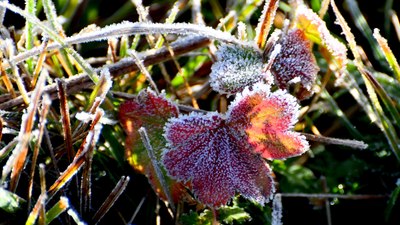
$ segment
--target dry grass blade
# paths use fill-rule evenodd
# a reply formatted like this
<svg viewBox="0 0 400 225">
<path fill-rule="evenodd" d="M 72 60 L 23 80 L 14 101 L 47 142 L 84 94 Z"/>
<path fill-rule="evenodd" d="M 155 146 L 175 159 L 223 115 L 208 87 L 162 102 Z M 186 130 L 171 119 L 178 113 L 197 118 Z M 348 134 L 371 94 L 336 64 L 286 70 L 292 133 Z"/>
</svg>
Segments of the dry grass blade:
<svg viewBox="0 0 400 225">
<path fill-rule="evenodd" d="M 83 214 L 88 212 L 91 206 L 90 199 L 91 201 L 91 175 L 92 163 L 94 148 L 94 146 L 91 146 L 86 153 L 85 164 L 82 174 L 81 187 L 81 213 Z M 97 110 L 97 113 L 96 113 L 90 128 L 90 130 L 94 130 L 95 128 L 94 126 L 98 123 L 104 114 L 102 110 Z"/>
<path fill-rule="evenodd" d="M 98 123 L 99 119 L 94 119 L 92 125 L 85 140 L 82 143 L 72 163 L 68 167 L 60 176 L 49 189 L 48 192 L 49 198 L 51 198 L 74 176 L 83 165 L 86 161 L 86 157 L 87 157 L 86 153 L 96 146 L 96 144 L 101 131 L 102 125 Z M 98 110 L 98 114 L 95 118 L 100 117 L 104 114 L 102 110 Z"/>
<path fill-rule="evenodd" d="M 45 203 L 47 199 L 47 195 L 45 194 L 41 194 L 38 199 L 34 207 L 28 217 L 27 222 L 26 220 L 26 225 L 34 225 L 41 211 L 44 209 Z"/>
<path fill-rule="evenodd" d="M 32 81 L 31 86 L 35 86 L 37 81 L 38 75 L 39 77 L 40 72 L 42 69 L 43 64 L 46 57 L 46 52 L 49 39 L 48 41 L 47 37 L 43 42 L 41 46 L 42 47 L 42 51 L 41 52 L 38 60 L 37 60 L 35 69 L 33 73 L 33 77 Z"/>
<path fill-rule="evenodd" d="M 64 137 L 64 138 L 68 160 L 71 161 L 75 153 L 74 154 L 72 139 L 72 134 L 71 127 L 69 110 L 67 98 L 66 88 L 66 84 L 64 80 L 62 79 L 56 79 L 57 86 L 58 92 L 58 97 L 60 101 L 60 107 Z"/>
<path fill-rule="evenodd" d="M 39 79 L 38 84 L 32 94 L 29 106 L 26 113 L 24 114 L 22 119 L 20 132 L 18 136 L 19 142 L 15 148 L 12 155 L 7 162 L 5 167 L 10 166 L 12 167 L 11 177 L 10 184 L 10 190 L 15 191 L 18 184 L 19 178 L 22 171 L 24 167 L 26 162 L 26 158 L 28 150 L 28 143 L 30 139 L 36 113 L 43 90 L 43 88 L 45 85 L 45 81 L 48 74 L 45 69 L 41 74 Z M 5 179 L 4 175 L 8 175 L 4 173 L 9 169 L 5 168 L 3 171 L 3 179 Z"/>
<path fill-rule="evenodd" d="M 33 183 L 34 177 L 37 160 L 39 153 L 39 149 L 41 145 L 43 136 L 44 134 L 44 130 L 46 122 L 47 113 L 48 113 L 51 102 L 48 95 L 44 95 L 43 98 L 42 103 L 42 107 L 40 112 L 39 129 L 38 139 L 34 148 L 32 157 L 31 168 L 29 179 L 28 198 L 28 209 L 29 207 L 31 202 Z"/>
<path fill-rule="evenodd" d="M 26 225 L 31 225 L 35 224 L 36 219 L 39 217 L 38 224 L 41 225 L 45 225 L 46 223 L 45 208 L 47 197 L 46 190 L 45 173 L 44 164 L 40 164 L 39 166 L 41 191 L 41 193 L 34 207 L 29 215 L 27 220 Z"/>
<path fill-rule="evenodd" d="M 265 3 L 263 11 L 256 29 L 257 34 L 255 40 L 258 46 L 262 49 L 265 47 L 266 42 L 271 26 L 275 17 L 276 11 L 280 2 L 277 0 L 266 0 Z"/>
<path fill-rule="evenodd" d="M 121 178 L 115 187 L 101 206 L 92 218 L 93 224 L 97 224 L 109 210 L 112 206 L 117 200 L 126 188 L 130 179 L 129 177 L 122 176 Z"/>
<path fill-rule="evenodd" d="M 3 68 L 2 64 L 0 64 L 0 67 L 1 77 L 5 86 L 6 86 L 7 92 L 10 93 L 12 98 L 16 98 L 17 96 L 15 92 L 12 84 L 8 76 Z M 0 56 L 0 61 L 3 62 L 3 59 L 1 55 Z"/>
</svg>

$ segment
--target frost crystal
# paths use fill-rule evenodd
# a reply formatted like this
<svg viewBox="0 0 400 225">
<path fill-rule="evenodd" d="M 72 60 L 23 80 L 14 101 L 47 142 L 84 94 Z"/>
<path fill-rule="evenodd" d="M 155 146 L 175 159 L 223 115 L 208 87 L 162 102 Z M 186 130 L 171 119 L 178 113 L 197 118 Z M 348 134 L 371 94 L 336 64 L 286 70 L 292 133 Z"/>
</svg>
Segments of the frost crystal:
<svg viewBox="0 0 400 225">
<path fill-rule="evenodd" d="M 246 86 L 250 86 L 264 79 L 267 81 L 271 80 L 265 72 L 263 72 L 263 62 L 261 54 L 256 47 L 243 46 L 228 44 L 224 44 L 219 47 L 216 54 L 217 60 L 213 65 L 211 69 L 210 80 L 211 87 L 216 91 L 223 94 L 234 94 L 243 90 Z"/>
<path fill-rule="evenodd" d="M 317 67 L 315 59 L 311 51 L 310 42 L 306 38 L 304 32 L 298 29 L 293 29 L 288 31 L 288 33 L 283 35 L 281 42 L 280 40 L 281 47 L 282 45 L 281 51 L 275 59 L 271 69 L 272 73 L 274 74 L 277 85 L 282 89 L 287 89 L 290 85 L 290 84 L 299 82 L 304 89 L 310 91 L 315 81 L 317 72 L 319 71 L 319 68 Z"/>
<path fill-rule="evenodd" d="M 283 91 L 270 93 L 268 85 L 257 83 L 251 91 L 246 87 L 242 94 L 238 94 L 225 116 L 215 112 L 206 114 L 194 113 L 170 119 L 164 128 L 167 147 L 163 156 L 163 163 L 169 174 L 180 181 L 189 182 L 194 193 L 199 200 L 210 207 L 218 207 L 226 204 L 237 192 L 246 198 L 254 200 L 261 204 L 266 203 L 274 191 L 274 187 L 270 169 L 263 159 L 281 159 L 298 155 L 305 152 L 309 147 L 304 137 L 296 132 L 290 131 L 296 121 L 299 108 L 295 98 Z"/>
</svg>

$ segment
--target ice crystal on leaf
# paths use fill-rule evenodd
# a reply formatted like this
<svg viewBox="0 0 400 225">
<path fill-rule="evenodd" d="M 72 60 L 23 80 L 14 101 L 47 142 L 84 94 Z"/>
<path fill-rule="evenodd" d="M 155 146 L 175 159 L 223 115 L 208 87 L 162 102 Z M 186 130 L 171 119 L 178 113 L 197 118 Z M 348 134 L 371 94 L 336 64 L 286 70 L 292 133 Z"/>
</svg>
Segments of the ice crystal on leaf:
<svg viewBox="0 0 400 225">
<path fill-rule="evenodd" d="M 198 200 L 211 207 L 218 207 L 226 204 L 237 192 L 246 198 L 254 200 L 261 204 L 268 201 L 274 189 L 273 181 L 270 169 L 263 158 L 272 159 L 282 159 L 304 153 L 308 148 L 308 143 L 302 135 L 291 131 L 297 118 L 298 106 L 295 98 L 283 91 L 270 93 L 268 85 L 257 83 L 251 91 L 246 87 L 242 94 L 238 94 L 225 115 L 213 112 L 207 114 L 193 113 L 170 119 L 165 127 L 165 137 L 167 141 L 167 148 L 164 152 L 163 163 L 169 174 L 180 181 L 191 182 L 191 187 Z"/>
<path fill-rule="evenodd" d="M 155 190 L 162 198 L 166 199 L 156 175 L 146 149 L 141 139 L 138 129 L 142 127 L 146 128 L 151 144 L 156 154 L 156 158 L 160 161 L 161 157 L 161 152 L 164 147 L 166 142 L 163 136 L 163 127 L 169 118 L 178 116 L 178 110 L 176 105 L 166 99 L 165 96 L 156 94 L 152 91 L 148 89 L 140 92 L 136 99 L 129 100 L 121 104 L 119 112 L 119 119 L 127 136 L 125 142 L 125 154 L 128 161 L 137 171 L 145 174 L 149 178 L 150 182 Z M 175 182 L 170 179 L 166 181 L 172 193 L 173 198 L 178 201 L 180 193 L 183 193 L 183 185 Z"/>
<path fill-rule="evenodd" d="M 311 89 L 316 79 L 316 75 L 319 70 L 311 50 L 310 42 L 307 40 L 303 31 L 298 29 L 290 29 L 287 34 L 283 34 L 283 36 L 279 42 L 281 45 L 281 50 L 275 59 L 273 64 L 271 70 L 274 75 L 277 85 L 282 89 L 286 89 L 291 85 L 289 84 L 300 82 L 301 88 L 308 92 L 306 97 L 312 93 Z"/>
<path fill-rule="evenodd" d="M 216 91 L 222 94 L 234 94 L 242 91 L 245 87 L 250 86 L 265 79 L 266 83 L 271 83 L 273 79 L 270 74 L 265 73 L 263 70 L 263 61 L 261 53 L 258 50 L 256 46 L 252 47 L 251 45 L 247 46 L 242 46 L 230 44 L 221 44 L 216 53 L 217 60 L 213 65 L 211 69 L 210 80 L 211 87 Z"/>
</svg>

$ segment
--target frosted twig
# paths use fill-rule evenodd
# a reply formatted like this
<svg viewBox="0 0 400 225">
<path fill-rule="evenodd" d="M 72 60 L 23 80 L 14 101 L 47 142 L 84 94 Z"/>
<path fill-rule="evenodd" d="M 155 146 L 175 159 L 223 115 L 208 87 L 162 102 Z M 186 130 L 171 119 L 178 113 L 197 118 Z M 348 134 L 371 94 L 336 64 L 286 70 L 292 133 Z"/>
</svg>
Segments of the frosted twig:
<svg viewBox="0 0 400 225">
<path fill-rule="evenodd" d="M 185 23 L 172 23 L 174 24 L 160 23 L 122 22 L 122 23 L 111 25 L 92 32 L 79 34 L 64 39 L 63 42 L 67 45 L 83 43 L 106 40 L 112 37 L 121 37 L 125 35 L 146 34 L 161 34 L 166 33 L 182 35 L 197 35 L 211 39 L 242 45 L 249 45 L 249 43 L 240 40 L 228 33 L 214 29 L 210 27 L 200 25 Z M 37 47 L 11 58 L 11 62 L 18 63 L 34 55 L 40 54 L 40 47 Z M 58 49 L 62 47 L 60 43 L 53 43 L 48 46 L 48 50 Z"/>
<path fill-rule="evenodd" d="M 319 136 L 306 133 L 302 133 L 306 138 L 307 140 L 312 141 L 321 142 L 326 144 L 330 144 L 346 146 L 348 147 L 360 149 L 365 149 L 369 146 L 367 144 L 361 141 L 345 139 L 334 138 L 330 137 Z"/>
</svg>

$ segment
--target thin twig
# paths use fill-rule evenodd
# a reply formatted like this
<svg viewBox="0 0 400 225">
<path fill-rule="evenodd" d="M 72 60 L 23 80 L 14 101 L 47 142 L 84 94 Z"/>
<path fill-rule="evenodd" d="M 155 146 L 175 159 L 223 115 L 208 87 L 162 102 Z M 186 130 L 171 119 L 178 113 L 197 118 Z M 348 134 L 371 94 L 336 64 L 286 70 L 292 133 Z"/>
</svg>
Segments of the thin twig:
<svg viewBox="0 0 400 225">
<path fill-rule="evenodd" d="M 367 144 L 361 141 L 345 139 L 334 138 L 322 136 L 313 135 L 308 133 L 302 133 L 306 138 L 307 140 L 312 141 L 321 142 L 327 144 L 340 145 L 358 149 L 365 149 L 369 146 Z"/>
</svg>

